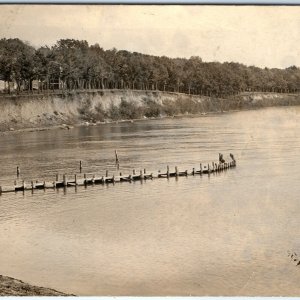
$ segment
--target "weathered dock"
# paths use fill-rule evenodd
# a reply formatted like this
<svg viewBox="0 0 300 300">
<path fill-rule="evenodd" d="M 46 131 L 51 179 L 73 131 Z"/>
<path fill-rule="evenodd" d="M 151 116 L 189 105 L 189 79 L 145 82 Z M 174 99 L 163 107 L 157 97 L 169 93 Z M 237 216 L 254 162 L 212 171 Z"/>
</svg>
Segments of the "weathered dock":
<svg viewBox="0 0 300 300">
<path fill-rule="evenodd" d="M 43 181 L 39 180 L 27 182 L 19 179 L 20 175 L 20 168 L 17 166 L 17 176 L 18 180 L 15 180 L 13 186 L 0 186 L 0 194 L 16 192 L 22 191 L 23 192 L 31 190 L 38 190 L 55 189 L 79 186 L 85 186 L 101 184 L 114 184 L 120 182 L 128 182 L 150 180 L 161 178 L 181 177 L 184 176 L 209 175 L 213 173 L 217 173 L 236 167 L 236 161 L 231 153 L 230 157 L 233 159 L 229 162 L 225 162 L 223 156 L 219 156 L 219 163 L 214 162 L 205 164 L 199 163 L 199 169 L 193 168 L 191 171 L 187 170 L 179 171 L 179 168 L 175 165 L 174 172 L 170 172 L 169 166 L 167 166 L 165 174 L 160 171 L 153 173 L 146 172 L 146 169 L 141 170 L 137 173 L 133 169 L 132 174 L 124 175 L 120 172 L 118 176 L 114 174 L 110 176 L 108 171 L 105 172 L 105 176 L 101 176 L 93 174 L 86 174 L 88 173 L 81 174 L 82 168 L 82 163 L 80 160 L 80 174 L 68 175 L 64 173 L 61 177 L 57 174 L 54 181 Z M 116 154 L 116 162 L 117 160 L 117 152 Z"/>
</svg>

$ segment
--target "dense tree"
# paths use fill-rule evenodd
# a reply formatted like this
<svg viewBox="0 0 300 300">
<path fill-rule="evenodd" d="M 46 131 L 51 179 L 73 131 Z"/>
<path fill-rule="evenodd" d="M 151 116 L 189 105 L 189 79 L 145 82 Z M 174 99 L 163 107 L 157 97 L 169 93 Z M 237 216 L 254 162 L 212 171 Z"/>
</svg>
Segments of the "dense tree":
<svg viewBox="0 0 300 300">
<path fill-rule="evenodd" d="M 1 77 L 5 81 L 9 82 L 14 81 L 17 85 L 18 90 L 20 90 L 22 83 L 26 84 L 26 86 L 30 87 L 31 81 L 36 74 L 35 73 L 36 71 L 34 57 L 35 59 L 35 50 L 34 48 L 18 39 L 0 39 L 0 71 Z"/>
<path fill-rule="evenodd" d="M 242 64 L 231 62 L 220 63 L 216 62 L 203 62 L 199 56 L 193 56 L 188 59 L 184 58 L 169 58 L 165 56 L 158 57 L 124 50 L 111 49 L 106 51 L 97 44 L 91 46 L 85 41 L 70 39 L 62 39 L 58 41 L 51 47 L 46 46 L 35 49 L 28 44 L 18 39 L 0 39 L 0 79 L 9 82 L 15 82 L 18 90 L 25 89 L 32 89 L 32 80 L 39 80 L 41 89 L 127 89 L 156 90 L 213 96 L 224 97 L 245 91 L 280 92 L 293 92 L 300 91 L 300 69 L 294 65 L 286 69 L 249 67 Z"/>
</svg>

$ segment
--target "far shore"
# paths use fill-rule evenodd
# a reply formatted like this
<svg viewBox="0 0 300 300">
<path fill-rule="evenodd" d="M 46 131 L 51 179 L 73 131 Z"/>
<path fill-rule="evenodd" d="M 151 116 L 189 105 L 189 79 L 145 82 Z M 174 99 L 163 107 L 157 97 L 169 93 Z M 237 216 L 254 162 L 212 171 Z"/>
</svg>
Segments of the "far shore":
<svg viewBox="0 0 300 300">
<path fill-rule="evenodd" d="M 0 128 L 0 135 L 2 134 L 19 133 L 28 132 L 45 131 L 61 129 L 69 130 L 78 127 L 88 127 L 106 125 L 110 124 L 129 123 L 140 122 L 152 120 L 170 119 L 179 118 L 189 118 L 204 117 L 210 115 L 214 115 L 228 113 L 233 112 L 237 112 L 240 110 L 232 110 L 230 111 L 216 112 L 212 112 L 192 114 L 180 114 L 172 116 L 151 117 L 149 118 L 128 119 L 116 120 L 109 120 L 101 122 L 83 122 L 63 124 L 59 125 L 39 126 L 24 128 L 20 128 L 12 130 L 4 128 Z"/>
<path fill-rule="evenodd" d="M 0 133 L 32 131 L 41 131 L 60 128 L 63 129 L 71 129 L 78 126 L 91 126 L 105 124 L 112 124 L 124 122 L 134 122 L 146 120 L 157 120 L 165 118 L 195 117 L 218 114 L 228 112 L 248 110 L 253 110 L 267 107 L 300 105 L 300 94 L 260 93 L 244 93 L 225 99 L 212 97 L 164 92 L 152 91 L 118 90 L 106 90 L 93 93 L 88 93 L 80 92 L 65 96 L 57 95 L 27 97 L 20 95 L 16 99 L 6 98 L 1 99 L 0 104 Z"/>
<path fill-rule="evenodd" d="M 16 134 L 26 132 L 33 132 L 55 130 L 59 129 L 64 130 L 70 130 L 74 128 L 83 127 L 89 127 L 107 125 L 111 124 L 128 123 L 140 122 L 152 120 L 152 121 L 165 119 L 188 118 L 195 118 L 204 117 L 223 114 L 238 112 L 242 111 L 257 110 L 269 107 L 252 107 L 254 108 L 235 109 L 224 111 L 212 111 L 203 113 L 187 114 L 179 114 L 171 116 L 165 115 L 166 116 L 143 118 L 133 119 L 111 120 L 102 121 L 96 122 L 86 122 L 81 121 L 76 123 L 74 122 L 66 124 L 42 126 L 37 126 L 25 128 L 19 128 L 11 130 L 6 128 L 0 128 L 0 135 L 12 134 Z M 275 107 L 281 107 L 279 106 L 272 106 Z"/>
</svg>

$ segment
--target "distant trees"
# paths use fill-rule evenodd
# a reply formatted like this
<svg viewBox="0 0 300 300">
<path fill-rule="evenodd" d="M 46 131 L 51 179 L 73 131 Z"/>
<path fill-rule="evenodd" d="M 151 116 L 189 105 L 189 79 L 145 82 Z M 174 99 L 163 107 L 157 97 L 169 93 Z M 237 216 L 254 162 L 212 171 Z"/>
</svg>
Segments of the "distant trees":
<svg viewBox="0 0 300 300">
<path fill-rule="evenodd" d="M 37 72 L 35 61 L 35 49 L 29 45 L 23 42 L 18 39 L 0 39 L 0 77 L 5 81 L 9 82 L 14 81 L 17 85 L 18 90 L 19 90 L 23 81 L 27 83 L 26 84 L 30 89 L 31 81 L 36 75 L 36 70 Z"/>
<path fill-rule="evenodd" d="M 193 56 L 188 59 L 184 58 L 169 58 L 165 56 L 158 57 L 129 51 L 116 49 L 104 50 L 98 44 L 90 45 L 85 41 L 70 39 L 62 39 L 58 41 L 51 47 L 46 46 L 35 49 L 27 43 L 17 39 L 0 39 L 0 80 L 17 84 L 17 90 L 32 89 L 32 80 L 39 81 L 39 89 L 128 89 L 168 91 L 224 97 L 246 91 L 291 92 L 300 91 L 300 69 L 294 65 L 286 69 L 249 67 L 242 64 L 231 62 L 220 63 L 216 62 L 203 62 L 199 56 Z"/>
</svg>

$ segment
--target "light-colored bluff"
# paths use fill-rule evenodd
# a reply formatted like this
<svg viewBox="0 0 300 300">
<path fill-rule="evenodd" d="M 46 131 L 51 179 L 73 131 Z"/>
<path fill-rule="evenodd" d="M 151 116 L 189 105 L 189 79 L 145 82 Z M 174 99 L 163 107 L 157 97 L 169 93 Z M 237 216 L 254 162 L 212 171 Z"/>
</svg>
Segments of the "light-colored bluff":
<svg viewBox="0 0 300 300">
<path fill-rule="evenodd" d="M 0 96 L 0 128 L 2 131 L 27 128 L 37 128 L 65 124 L 80 124 L 87 121 L 91 122 L 102 121 L 110 121 L 114 119 L 111 115 L 113 110 L 119 109 L 122 101 L 130 104 L 128 110 L 139 110 L 140 118 L 168 116 L 184 114 L 193 114 L 248 109 L 271 106 L 292 105 L 300 105 L 300 94 L 252 93 L 245 93 L 225 99 L 211 97 L 181 94 L 167 92 L 151 91 L 111 90 L 105 90 L 103 91 L 83 91 L 67 92 L 59 94 L 37 94 Z M 127 119 L 135 117 L 118 114 L 117 119 Z M 154 114 L 149 113 L 149 109 L 155 110 Z"/>
</svg>

